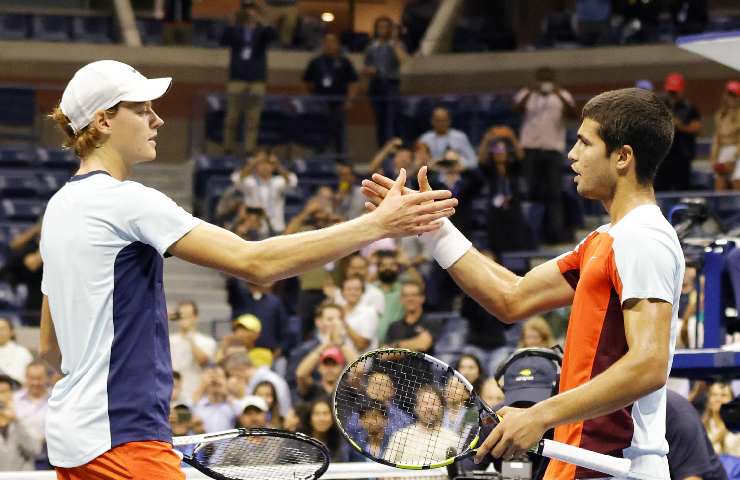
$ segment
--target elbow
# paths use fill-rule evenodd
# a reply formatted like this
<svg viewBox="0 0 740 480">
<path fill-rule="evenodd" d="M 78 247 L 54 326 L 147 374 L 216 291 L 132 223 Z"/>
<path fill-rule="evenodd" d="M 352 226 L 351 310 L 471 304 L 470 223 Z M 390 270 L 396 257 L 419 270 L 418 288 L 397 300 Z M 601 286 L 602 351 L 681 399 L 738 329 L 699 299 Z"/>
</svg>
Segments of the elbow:
<svg viewBox="0 0 740 480">
<path fill-rule="evenodd" d="M 264 256 L 259 253 L 258 242 L 254 242 L 248 250 L 238 262 L 238 268 L 235 274 L 250 283 L 261 285 L 272 283 L 278 280 L 275 270 L 269 266 L 269 262 L 264 260 Z"/>
</svg>

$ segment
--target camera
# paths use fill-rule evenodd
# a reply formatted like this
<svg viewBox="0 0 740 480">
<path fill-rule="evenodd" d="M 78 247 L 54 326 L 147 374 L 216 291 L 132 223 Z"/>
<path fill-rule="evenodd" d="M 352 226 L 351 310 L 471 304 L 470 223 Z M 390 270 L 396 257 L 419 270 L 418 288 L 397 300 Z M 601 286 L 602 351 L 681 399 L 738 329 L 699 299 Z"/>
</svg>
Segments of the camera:
<svg viewBox="0 0 740 480">
<path fill-rule="evenodd" d="M 246 213 L 249 214 L 263 215 L 264 214 L 264 210 L 260 207 L 246 207 Z"/>
</svg>

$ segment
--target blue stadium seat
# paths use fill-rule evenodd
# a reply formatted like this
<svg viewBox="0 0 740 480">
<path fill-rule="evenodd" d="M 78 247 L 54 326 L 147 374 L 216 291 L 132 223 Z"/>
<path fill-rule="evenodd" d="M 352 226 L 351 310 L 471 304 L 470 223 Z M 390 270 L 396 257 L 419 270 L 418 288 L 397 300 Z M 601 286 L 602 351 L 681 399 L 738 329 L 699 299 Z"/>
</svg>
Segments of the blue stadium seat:
<svg viewBox="0 0 740 480">
<path fill-rule="evenodd" d="M 67 42 L 71 40 L 72 24 L 72 17 L 63 15 L 34 15 L 32 22 L 32 38 L 37 40 L 57 42 Z"/>
<path fill-rule="evenodd" d="M 192 38 L 194 46 L 211 48 L 214 47 L 219 47 L 219 42 L 226 25 L 224 21 L 212 19 L 193 19 L 193 33 Z"/>
<path fill-rule="evenodd" d="M 300 125 L 300 128 L 294 129 L 292 141 L 316 150 L 324 150 L 330 141 L 330 131 L 328 127 L 330 119 L 330 113 L 325 101 L 314 97 L 306 96 L 304 97 L 294 97 L 292 100 L 294 108 L 296 112 L 296 125 Z"/>
<path fill-rule="evenodd" d="M 15 293 L 13 289 L 9 284 L 4 282 L 0 282 L 0 309 L 6 310 L 7 309 L 14 309 L 18 307 L 17 303 L 17 299 Z"/>
<path fill-rule="evenodd" d="M 259 133 L 258 138 L 258 144 L 263 145 L 278 145 L 289 143 L 291 134 L 294 130 L 294 113 L 292 105 L 289 98 L 280 96 L 266 96 L 261 116 Z"/>
<path fill-rule="evenodd" d="M 207 183 L 209 178 L 216 175 L 227 176 L 242 165 L 243 161 L 237 157 L 233 156 L 217 156 L 199 155 L 195 160 L 194 170 L 193 191 L 193 195 L 196 201 L 205 200 L 205 196 L 207 191 Z"/>
<path fill-rule="evenodd" d="M 30 168 L 37 161 L 38 155 L 38 150 L 35 148 L 24 144 L 19 145 L 0 145 L 0 168 L 4 169 L 13 168 Z M 5 105 L 0 102 L 0 105 Z"/>
<path fill-rule="evenodd" d="M 215 211 L 219 201 L 226 189 L 232 185 L 229 175 L 214 175 L 207 178 L 205 189 L 205 214 L 210 221 L 213 221 L 215 217 Z"/>
<path fill-rule="evenodd" d="M 224 127 L 226 108 L 226 102 L 225 95 L 220 93 L 211 93 L 206 96 L 206 111 L 204 117 L 205 139 L 219 144 L 223 143 Z M 243 118 L 241 118 L 237 127 L 237 141 L 243 141 Z"/>
<path fill-rule="evenodd" d="M 36 136 L 35 124 L 36 102 L 36 90 L 28 88 L 0 87 L 0 120 L 0 127 L 4 127 L 0 134 L 0 138 L 33 141 Z"/>
<path fill-rule="evenodd" d="M 36 172 L 41 185 L 42 191 L 42 197 L 48 199 L 66 183 L 72 174 L 64 171 L 56 170 L 50 170 L 46 171 Z"/>
<path fill-rule="evenodd" d="M 82 17 L 74 17 L 72 21 L 72 34 L 74 39 L 81 42 L 105 44 L 113 42 L 113 21 L 112 17 L 104 16 L 84 16 Z"/>
<path fill-rule="evenodd" d="M 143 44 L 148 45 L 161 45 L 163 42 L 163 25 L 161 21 L 153 18 L 137 18 L 136 21 L 140 36 Z"/>
<path fill-rule="evenodd" d="M 0 201 L 0 218 L 12 222 L 34 222 L 38 220 L 43 213 L 46 202 L 41 200 L 21 199 L 9 199 L 7 198 Z"/>
<path fill-rule="evenodd" d="M 37 162 L 38 166 L 44 169 L 54 169 L 63 170 L 70 173 L 79 167 L 80 162 L 72 150 L 62 149 L 40 149 Z"/>
<path fill-rule="evenodd" d="M 42 196 L 45 189 L 33 170 L 0 170 L 0 198 L 32 198 Z"/>
<path fill-rule="evenodd" d="M 31 20 L 29 15 L 23 14 L 14 14 L 13 13 L 0 15 L 0 39 L 5 40 L 22 40 L 28 38 L 31 30 Z"/>
</svg>

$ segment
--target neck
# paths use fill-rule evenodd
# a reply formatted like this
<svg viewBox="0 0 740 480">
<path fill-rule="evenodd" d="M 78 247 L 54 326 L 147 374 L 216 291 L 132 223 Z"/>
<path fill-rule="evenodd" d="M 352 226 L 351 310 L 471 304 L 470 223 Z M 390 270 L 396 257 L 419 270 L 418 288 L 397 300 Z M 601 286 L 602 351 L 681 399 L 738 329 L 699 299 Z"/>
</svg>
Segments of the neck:
<svg viewBox="0 0 740 480">
<path fill-rule="evenodd" d="M 639 206 L 649 204 L 653 205 L 656 204 L 655 195 L 652 185 L 643 186 L 635 184 L 627 186 L 617 186 L 615 193 L 612 198 L 603 203 L 610 216 L 611 223 L 615 224 L 633 209 Z"/>
<path fill-rule="evenodd" d="M 222 393 L 218 392 L 212 392 L 208 394 L 208 399 L 210 403 L 221 403 L 225 401 L 227 396 Z"/>
<path fill-rule="evenodd" d="M 415 323 L 421 316 L 421 310 L 419 309 L 420 310 L 408 311 L 407 310 L 406 314 L 405 318 L 407 323 Z"/>
<path fill-rule="evenodd" d="M 77 175 L 89 173 L 93 171 L 100 170 L 106 171 L 113 177 L 120 181 L 126 180 L 131 172 L 130 166 L 125 163 L 119 154 L 103 145 L 95 150 L 92 154 L 82 160 Z"/>
</svg>

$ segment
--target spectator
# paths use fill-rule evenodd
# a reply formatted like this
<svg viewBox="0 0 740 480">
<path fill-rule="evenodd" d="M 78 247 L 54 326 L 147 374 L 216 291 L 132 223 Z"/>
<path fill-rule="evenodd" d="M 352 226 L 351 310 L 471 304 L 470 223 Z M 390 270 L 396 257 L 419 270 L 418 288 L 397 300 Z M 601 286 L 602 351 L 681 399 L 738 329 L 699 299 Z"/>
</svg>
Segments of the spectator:
<svg viewBox="0 0 740 480">
<path fill-rule="evenodd" d="M 293 39 L 299 19 L 299 13 L 296 4 L 296 0 L 265 0 L 265 14 L 269 19 L 271 24 L 277 27 L 279 34 L 279 40 L 282 47 L 287 48 L 293 46 Z"/>
<path fill-rule="evenodd" d="M 400 70 L 401 66 L 408 56 L 404 47 L 399 40 L 399 26 L 395 25 L 389 17 L 382 16 L 375 19 L 373 31 L 373 40 L 365 52 L 364 66 L 362 73 L 369 77 L 368 94 L 375 114 L 377 146 L 383 145 L 389 139 L 397 135 L 396 119 L 399 106 L 400 84 Z"/>
<path fill-rule="evenodd" d="M 226 383 L 226 376 L 223 368 L 219 366 L 211 366 L 206 369 L 201 376 L 201 385 L 200 389 L 204 395 L 200 400 L 196 402 L 192 412 L 202 420 L 204 431 L 207 433 L 230 429 L 235 424 L 237 413 L 236 406 L 228 397 L 228 393 Z"/>
<path fill-rule="evenodd" d="M 506 251 L 528 250 L 535 248 L 530 228 L 525 218 L 521 203 L 523 197 L 520 191 L 520 182 L 521 162 L 524 158 L 524 150 L 512 130 L 504 125 L 490 128 L 481 142 L 478 155 L 479 168 L 489 187 L 487 213 L 488 247 L 498 258 Z M 503 228 L 507 231 L 507 235 L 499 235 Z"/>
<path fill-rule="evenodd" d="M 522 328 L 521 335 L 518 347 L 521 348 L 537 347 L 546 348 L 550 348 L 555 344 L 550 326 L 544 318 L 539 316 L 535 316 L 525 321 Z"/>
<path fill-rule="evenodd" d="M 197 304 L 192 300 L 187 300 L 178 303 L 175 313 L 170 316 L 170 320 L 177 322 L 177 332 L 170 335 L 170 348 L 172 359 L 172 368 L 182 376 L 182 385 L 181 389 L 183 398 L 190 400 L 199 383 L 203 368 L 213 360 L 217 347 L 216 341 L 210 336 L 201 333 L 197 330 L 199 319 Z"/>
<path fill-rule="evenodd" d="M 190 407 L 185 404 L 174 404 L 171 409 L 169 418 L 172 431 L 172 436 L 184 436 L 200 434 L 204 433 L 203 424 L 201 420 L 194 416 Z M 197 445 L 191 444 L 189 445 L 174 445 L 173 448 L 185 455 L 192 455 L 194 450 Z"/>
<path fill-rule="evenodd" d="M 542 203 L 545 207 L 545 240 L 549 243 L 554 243 L 571 240 L 564 230 L 564 216 L 561 195 L 562 183 L 563 153 L 565 149 L 566 118 L 577 116 L 575 103 L 570 93 L 556 83 L 555 73 L 550 67 L 538 68 L 535 74 L 536 86 L 521 89 L 514 97 L 515 109 L 523 113 L 523 118 L 520 136 L 521 143 L 525 150 L 524 171 L 529 196 L 531 200 Z"/>
<path fill-rule="evenodd" d="M 702 416 L 702 422 L 706 430 L 709 439 L 715 452 L 720 455 L 727 454 L 729 455 L 740 456 L 740 435 L 729 431 L 728 430 L 719 414 L 719 410 L 722 405 L 731 401 L 733 398 L 732 390 L 728 384 L 718 382 L 712 384 L 709 389 L 706 408 Z"/>
<path fill-rule="evenodd" d="M 339 181 L 335 198 L 335 210 L 338 215 L 346 219 L 350 219 L 358 217 L 365 212 L 364 199 L 356 174 L 352 166 L 344 163 L 337 163 L 337 173 Z"/>
<path fill-rule="evenodd" d="M 232 23 L 224 30 L 219 44 L 230 49 L 229 80 L 227 86 L 227 107 L 224 130 L 224 152 L 228 154 L 238 152 L 243 154 L 243 149 L 237 149 L 237 129 L 240 115 L 245 114 L 244 123 L 244 147 L 247 152 L 253 152 L 257 144 L 260 119 L 266 89 L 267 59 L 267 50 L 271 41 L 276 38 L 276 31 L 270 26 L 264 24 L 256 2 L 249 0 L 242 0 L 240 9 L 235 13 Z"/>
<path fill-rule="evenodd" d="M 351 434 L 352 438 L 357 440 L 358 444 L 366 446 L 363 449 L 378 458 L 384 458 L 386 448 L 388 443 L 389 437 L 386 433 L 389 422 L 388 412 L 387 408 L 378 405 L 374 402 L 370 401 L 361 402 L 357 414 L 358 422 L 358 432 L 355 434 Z M 350 461 L 370 461 L 362 455 L 358 455 L 355 451 L 350 451 Z"/>
<path fill-rule="evenodd" d="M 358 78 L 357 73 L 349 58 L 341 53 L 339 40 L 334 33 L 326 33 L 324 37 L 323 50 L 322 54 L 312 59 L 306 67 L 303 77 L 307 90 L 313 95 L 324 99 L 329 109 L 330 115 L 329 126 L 335 151 L 339 154 L 343 154 L 346 150 L 346 112 L 350 110 L 358 92 Z"/>
<path fill-rule="evenodd" d="M 269 381 L 263 381 L 258 383 L 254 389 L 254 395 L 262 399 L 266 405 L 266 426 L 272 428 L 283 429 L 283 418 L 280 411 L 276 390 L 274 384 Z"/>
<path fill-rule="evenodd" d="M 268 426 L 267 421 L 269 409 L 268 405 L 264 399 L 258 396 L 251 395 L 247 397 L 240 402 L 240 411 L 235 428 L 264 428 Z"/>
<path fill-rule="evenodd" d="M 666 439 L 669 445 L 668 458 L 670 477 L 676 480 L 692 480 L 696 479 L 711 480 L 727 480 L 727 475 L 718 457 L 713 448 L 706 431 L 693 405 L 685 398 L 669 389 L 667 393 L 666 420 Z"/>
<path fill-rule="evenodd" d="M 673 142 L 667 156 L 659 167 L 655 179 L 655 191 L 686 190 L 690 189 L 691 165 L 696 153 L 696 139 L 702 127 L 700 112 L 685 97 L 685 80 L 682 74 L 673 72 L 667 75 L 664 84 L 664 90 L 667 96 L 666 101 L 673 114 L 673 118 L 675 129 Z"/>
<path fill-rule="evenodd" d="M 438 107 L 433 110 L 431 119 L 431 123 L 433 130 L 427 132 L 422 135 L 419 140 L 428 146 L 430 150 L 432 158 L 436 160 L 442 159 L 445 153 L 448 149 L 452 149 L 458 152 L 461 156 L 461 161 L 464 169 L 476 167 L 476 156 L 474 151 L 466 134 L 462 131 L 451 128 L 451 120 L 449 111 L 443 107 Z"/>
<path fill-rule="evenodd" d="M 346 346 L 339 338 L 330 344 L 322 344 L 318 346 L 305 357 L 298 366 L 296 373 L 298 392 L 299 396 L 305 401 L 312 401 L 323 396 L 330 397 L 333 393 L 337 382 L 342 371 L 348 360 L 352 361 L 356 355 L 354 351 Z M 313 377 L 315 369 L 318 373 L 319 377 L 318 381 L 314 381 Z"/>
<path fill-rule="evenodd" d="M 471 408 L 470 393 L 463 382 L 456 376 L 449 376 L 446 381 L 443 392 L 444 398 L 444 410 L 442 422 L 442 427 L 460 435 L 464 433 L 469 425 L 474 425 L 478 423 L 478 415 L 474 408 Z"/>
<path fill-rule="evenodd" d="M 240 399 L 247 395 L 254 394 L 257 385 L 266 381 L 271 383 L 274 387 L 278 405 L 281 415 L 285 416 L 291 408 L 290 390 L 285 379 L 273 371 L 266 365 L 255 367 L 245 352 L 237 352 L 229 355 L 222 362 L 228 376 L 230 389 L 234 398 Z"/>
<path fill-rule="evenodd" d="M 728 81 L 726 85 L 725 90 L 720 107 L 715 116 L 715 133 L 713 138 L 710 159 L 715 173 L 714 178 L 714 184 L 715 190 L 740 190 L 740 141 L 740 97 L 740 81 Z"/>
<path fill-rule="evenodd" d="M 430 354 L 434 345 L 435 338 L 439 335 L 441 327 L 437 322 L 424 317 L 423 306 L 425 298 L 423 285 L 416 282 L 407 281 L 402 284 L 401 288 L 400 297 L 404 310 L 403 317 L 389 326 L 385 342 L 388 346 L 399 348 L 405 348 Z"/>
<path fill-rule="evenodd" d="M 232 318 L 237 318 L 244 314 L 251 314 L 261 320 L 262 329 L 256 342 L 256 346 L 271 349 L 274 359 L 282 356 L 286 349 L 291 347 L 288 337 L 289 319 L 284 303 L 280 298 L 272 293 L 272 285 L 258 285 L 231 278 L 227 282 L 229 301 L 232 307 Z"/>
<path fill-rule="evenodd" d="M 334 269 L 334 263 L 314 268 L 299 275 L 300 290 L 298 298 L 297 313 L 300 317 L 302 322 L 302 331 L 304 336 L 310 331 L 312 318 L 317 306 L 325 299 L 324 287 L 328 282 L 333 281 L 331 277 Z M 327 189 L 319 189 L 315 195 L 307 201 L 304 209 L 291 220 L 286 228 L 287 234 L 324 228 L 340 220 L 331 210 L 332 206 L 329 200 L 322 196 L 320 192 Z"/>
<path fill-rule="evenodd" d="M 0 373 L 4 373 L 10 376 L 14 380 L 19 383 L 24 379 L 26 368 L 33 358 L 30 352 L 24 347 L 18 344 L 14 341 L 15 337 L 14 328 L 10 320 L 4 317 L 0 316 Z"/>
<path fill-rule="evenodd" d="M 396 463 L 416 464 L 421 459 L 439 459 L 447 457 L 447 449 L 452 448 L 459 449 L 460 434 L 443 427 L 442 422 L 444 411 L 444 400 L 441 392 L 431 385 L 422 385 L 416 393 L 417 400 L 414 404 L 415 423 L 392 434 L 386 454 L 386 460 Z"/>
<path fill-rule="evenodd" d="M 357 351 L 360 352 L 373 348 L 377 348 L 378 343 L 377 336 L 379 317 L 377 310 L 370 306 L 364 305 L 360 302 L 364 292 L 366 283 L 363 277 L 359 276 L 352 276 L 344 279 L 341 290 L 341 295 L 344 301 L 344 326 L 349 337 Z"/>
<path fill-rule="evenodd" d="M 480 392 L 480 397 L 488 406 L 494 407 L 504 401 L 504 394 L 496 379 L 494 377 L 490 377 L 484 382 Z"/>
<path fill-rule="evenodd" d="M 381 317 L 385 309 L 385 300 L 383 292 L 374 284 L 369 281 L 369 263 L 368 259 L 359 253 L 354 253 L 347 258 L 343 278 L 359 277 L 364 280 L 365 287 L 359 302 L 360 305 L 368 306 L 374 309 Z M 334 298 L 336 303 L 343 306 L 346 302 L 342 296 L 341 291 L 337 290 Z"/>
<path fill-rule="evenodd" d="M 285 216 L 284 212 L 286 192 L 296 187 L 298 183 L 296 175 L 285 168 L 278 160 L 277 156 L 268 151 L 260 149 L 252 157 L 248 158 L 243 168 L 231 175 L 232 182 L 240 188 L 244 196 L 247 207 L 254 209 L 261 208 L 265 213 L 270 233 L 281 233 L 285 228 Z"/>
<path fill-rule="evenodd" d="M 396 178 L 401 168 L 407 169 L 407 178 L 411 181 L 411 185 L 414 186 L 415 178 L 419 167 L 415 163 L 413 152 L 407 147 L 403 145 L 403 141 L 399 137 L 394 137 L 386 142 L 375 155 L 371 161 L 369 170 L 374 173 L 381 173 L 390 178 Z"/>
<path fill-rule="evenodd" d="M 19 416 L 13 401 L 13 387 L 16 380 L 6 375 L 0 375 L 0 432 L 2 440 L 0 444 L 0 471 L 25 471 L 34 469 L 34 459 L 38 457 L 42 451 L 43 437 L 36 437 L 27 423 L 28 419 Z"/>
<path fill-rule="evenodd" d="M 309 407 L 305 409 L 301 420 L 303 433 L 319 440 L 329 448 L 331 462 L 347 462 L 349 459 L 349 447 L 348 443 L 344 441 L 339 430 L 334 422 L 329 401 L 322 397 L 310 402 Z"/>
<path fill-rule="evenodd" d="M 257 346 L 262 330 L 262 321 L 254 315 L 250 314 L 242 314 L 233 321 L 232 326 L 232 334 L 227 335 L 223 338 L 219 349 L 215 356 L 216 361 L 220 361 L 234 353 L 245 353 L 253 366 L 258 367 L 264 366 L 271 367 L 273 360 L 273 353 L 269 348 L 259 347 Z"/>
<path fill-rule="evenodd" d="M 463 353 L 453 367 L 464 376 L 471 384 L 476 392 L 480 392 L 486 379 L 486 375 L 482 367 L 480 360 L 475 355 Z"/>
<path fill-rule="evenodd" d="M 45 438 L 45 425 L 50 381 L 46 363 L 39 361 L 33 361 L 26 367 L 26 372 L 24 388 L 14 393 L 13 400 L 16 415 L 20 418 L 25 420 L 29 433 L 43 443 Z M 42 450 L 35 460 L 36 467 L 51 468 L 48 462 L 45 451 Z"/>
<path fill-rule="evenodd" d="M 381 250 L 376 252 L 378 261 L 377 274 L 378 279 L 375 285 L 383 292 L 384 296 L 385 308 L 380 320 L 378 331 L 378 341 L 382 344 L 386 342 L 386 335 L 390 325 L 403 316 L 403 308 L 401 301 L 400 265 L 397 252 L 390 250 Z"/>
<path fill-rule="evenodd" d="M 41 221 L 21 232 L 10 241 L 10 254 L 4 266 L 0 267 L 0 281 L 5 281 L 15 288 L 17 293 L 25 297 L 23 304 L 23 309 L 29 312 L 40 312 L 42 297 L 40 288 L 41 284 L 43 262 L 39 250 L 39 241 L 41 229 Z M 33 315 L 35 320 L 39 315 Z M 38 325 L 37 320 L 33 324 Z"/>
<path fill-rule="evenodd" d="M 173 385 L 172 394 L 170 402 L 171 405 L 183 404 L 188 406 L 192 405 L 192 397 L 185 397 L 182 392 L 182 378 L 181 374 L 177 371 L 173 369 Z"/>
<path fill-rule="evenodd" d="M 483 179 L 480 171 L 476 168 L 465 168 L 460 153 L 449 148 L 435 164 L 433 174 L 430 178 L 430 183 L 434 185 L 433 188 L 444 188 L 454 192 L 455 196 L 459 201 L 456 213 L 451 219 L 454 225 L 464 233 L 470 235 L 473 225 L 473 207 L 474 199 L 478 196 L 483 186 Z"/>
</svg>

